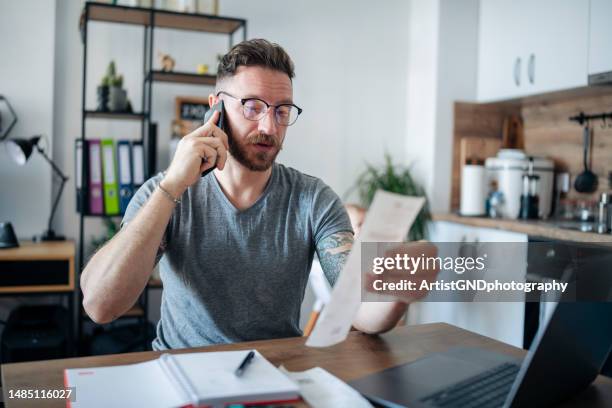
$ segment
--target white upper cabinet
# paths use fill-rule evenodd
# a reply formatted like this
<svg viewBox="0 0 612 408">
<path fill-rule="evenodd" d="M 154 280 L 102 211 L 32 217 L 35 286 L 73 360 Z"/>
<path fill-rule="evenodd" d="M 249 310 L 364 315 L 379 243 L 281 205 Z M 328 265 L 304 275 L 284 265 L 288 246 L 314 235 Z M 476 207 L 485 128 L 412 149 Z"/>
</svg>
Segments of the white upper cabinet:
<svg viewBox="0 0 612 408">
<path fill-rule="evenodd" d="M 477 94 L 479 101 L 483 101 L 499 99 L 506 99 L 518 96 L 525 86 L 524 68 L 526 55 L 522 51 L 527 33 L 517 23 L 521 17 L 521 9 L 528 3 L 523 0 L 481 0 L 479 14 L 479 37 Z"/>
<path fill-rule="evenodd" d="M 589 0 L 480 0 L 478 83 L 478 100 L 483 102 L 507 99 L 572 88 L 587 85 L 587 75 L 589 24 Z"/>
<path fill-rule="evenodd" d="M 590 5 L 590 42 L 588 71 L 589 75 L 598 74 L 612 71 L 612 0 L 591 0 Z"/>
<path fill-rule="evenodd" d="M 588 63 L 589 11 L 589 0 L 537 0 L 530 2 L 531 27 L 535 29 L 533 33 L 533 50 L 529 57 L 533 56 L 532 69 L 528 60 L 527 69 L 528 82 L 531 87 L 526 94 L 542 93 L 584 86 L 588 84 L 587 67 Z"/>
</svg>

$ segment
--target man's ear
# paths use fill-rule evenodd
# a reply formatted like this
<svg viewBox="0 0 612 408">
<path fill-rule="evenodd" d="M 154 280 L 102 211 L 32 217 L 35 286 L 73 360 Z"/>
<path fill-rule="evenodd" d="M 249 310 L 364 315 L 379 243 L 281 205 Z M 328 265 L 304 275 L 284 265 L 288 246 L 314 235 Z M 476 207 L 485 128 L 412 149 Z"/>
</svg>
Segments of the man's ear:
<svg viewBox="0 0 612 408">
<path fill-rule="evenodd" d="M 209 107 L 211 107 L 215 105 L 218 101 L 219 97 L 213 94 L 209 94 L 208 100 L 209 102 Z"/>
</svg>

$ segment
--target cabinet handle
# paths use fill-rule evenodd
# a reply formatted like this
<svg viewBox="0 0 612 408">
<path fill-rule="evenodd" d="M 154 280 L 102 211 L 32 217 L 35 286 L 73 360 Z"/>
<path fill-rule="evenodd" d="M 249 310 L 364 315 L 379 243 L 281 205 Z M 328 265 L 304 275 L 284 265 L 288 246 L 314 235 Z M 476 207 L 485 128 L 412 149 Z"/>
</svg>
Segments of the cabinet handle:
<svg viewBox="0 0 612 408">
<path fill-rule="evenodd" d="M 535 77 L 535 55 L 532 53 L 529 58 L 528 65 L 528 74 L 529 82 L 534 85 Z"/>
<path fill-rule="evenodd" d="M 519 57 L 517 58 L 516 58 L 514 66 L 514 81 L 516 85 L 516 86 L 520 86 L 520 80 L 521 62 L 521 58 Z"/>
</svg>

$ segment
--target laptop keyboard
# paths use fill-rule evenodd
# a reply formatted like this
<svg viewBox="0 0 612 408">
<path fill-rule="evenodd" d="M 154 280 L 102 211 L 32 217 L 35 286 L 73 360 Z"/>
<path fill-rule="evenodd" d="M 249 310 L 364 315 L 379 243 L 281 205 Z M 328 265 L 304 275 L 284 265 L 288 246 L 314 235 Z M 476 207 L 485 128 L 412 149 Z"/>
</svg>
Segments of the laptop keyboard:
<svg viewBox="0 0 612 408">
<path fill-rule="evenodd" d="M 436 392 L 422 399 L 421 402 L 428 403 L 436 407 L 451 408 L 459 407 L 464 408 L 493 408 L 502 407 L 508 393 L 520 368 L 518 364 L 504 363 L 475 376 Z"/>
</svg>

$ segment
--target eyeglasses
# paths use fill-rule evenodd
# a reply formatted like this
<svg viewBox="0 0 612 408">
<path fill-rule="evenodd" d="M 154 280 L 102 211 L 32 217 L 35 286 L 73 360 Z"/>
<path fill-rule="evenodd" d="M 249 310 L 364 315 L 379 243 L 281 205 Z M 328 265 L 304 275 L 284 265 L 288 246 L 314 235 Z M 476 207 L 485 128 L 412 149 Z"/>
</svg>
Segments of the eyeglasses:
<svg viewBox="0 0 612 408">
<path fill-rule="evenodd" d="M 302 109 L 293 104 L 287 104 L 271 105 L 261 99 L 255 98 L 246 98 L 240 99 L 224 91 L 219 91 L 216 96 L 221 94 L 226 95 L 241 102 L 243 109 L 243 114 L 246 119 L 253 121 L 259 121 L 265 116 L 270 108 L 274 108 L 274 117 L 277 124 L 283 126 L 290 126 L 295 123 L 302 111 Z"/>
</svg>

